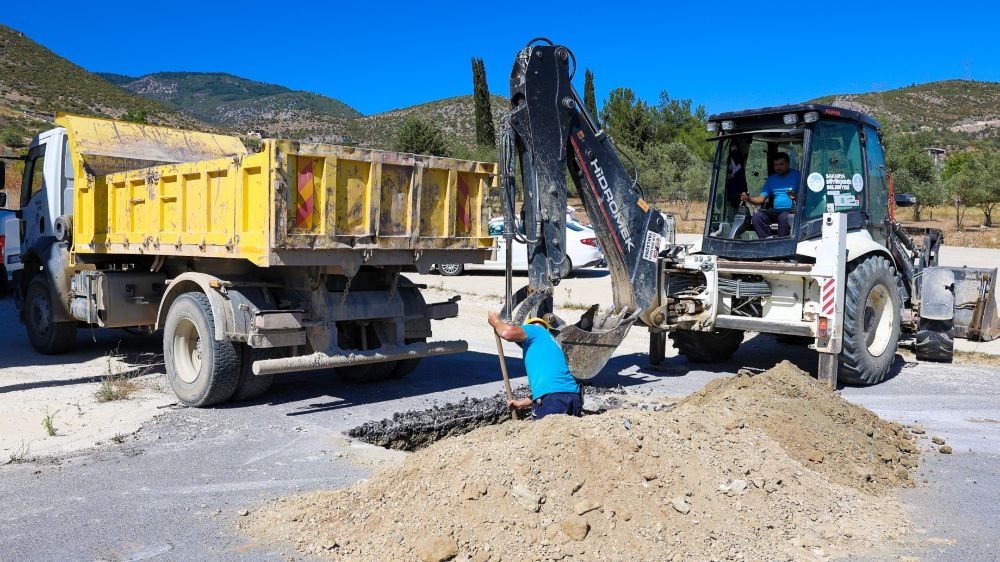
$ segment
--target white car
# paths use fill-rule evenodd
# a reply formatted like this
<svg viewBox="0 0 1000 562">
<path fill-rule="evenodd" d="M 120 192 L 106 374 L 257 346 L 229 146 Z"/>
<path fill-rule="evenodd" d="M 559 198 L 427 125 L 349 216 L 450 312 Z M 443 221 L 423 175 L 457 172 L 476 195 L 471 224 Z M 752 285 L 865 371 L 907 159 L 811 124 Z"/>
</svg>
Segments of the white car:
<svg viewBox="0 0 1000 562">
<path fill-rule="evenodd" d="M 577 271 L 586 267 L 603 266 L 604 256 L 592 227 L 580 223 L 575 220 L 567 221 L 567 257 L 570 262 L 570 271 Z M 481 264 L 438 264 L 437 269 L 443 276 L 458 276 L 467 270 L 482 270 L 505 271 L 506 241 L 503 237 L 503 218 L 495 218 L 489 222 L 489 235 L 495 237 L 496 257 Z M 526 245 L 514 239 L 512 266 L 515 271 L 527 271 L 528 266 Z"/>
<path fill-rule="evenodd" d="M 14 274 L 22 268 L 20 260 L 20 223 L 14 212 L 0 209 L 0 255 L 3 259 L 0 263 L 0 291 L 10 286 Z"/>
</svg>

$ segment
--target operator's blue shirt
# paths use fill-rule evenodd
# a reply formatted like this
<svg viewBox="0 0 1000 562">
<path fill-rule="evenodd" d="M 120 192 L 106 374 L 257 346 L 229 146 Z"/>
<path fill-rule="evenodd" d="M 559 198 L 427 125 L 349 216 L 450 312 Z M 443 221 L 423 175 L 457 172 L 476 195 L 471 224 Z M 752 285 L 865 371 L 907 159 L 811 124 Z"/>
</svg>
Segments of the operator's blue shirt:
<svg viewBox="0 0 1000 562">
<path fill-rule="evenodd" d="M 524 363 L 533 400 L 537 400 L 548 393 L 563 392 L 575 393 L 579 392 L 579 386 L 570 371 L 563 351 L 555 339 L 548 330 L 541 326 L 533 324 L 526 324 L 522 326 L 527 337 L 525 341 L 518 344 L 523 348 Z"/>
<path fill-rule="evenodd" d="M 775 173 L 768 176 L 761 190 L 760 195 L 764 197 L 774 194 L 774 209 L 779 210 L 791 209 L 794 205 L 792 200 L 788 195 L 787 191 L 790 189 L 797 192 L 801 176 L 799 170 L 791 169 L 783 176 L 779 175 Z"/>
</svg>

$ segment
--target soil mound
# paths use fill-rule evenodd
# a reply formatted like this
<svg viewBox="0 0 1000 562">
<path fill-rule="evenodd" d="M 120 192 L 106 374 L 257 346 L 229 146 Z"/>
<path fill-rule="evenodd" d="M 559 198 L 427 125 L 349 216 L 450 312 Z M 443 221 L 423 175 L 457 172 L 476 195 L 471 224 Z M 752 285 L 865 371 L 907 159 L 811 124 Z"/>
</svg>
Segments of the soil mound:
<svg viewBox="0 0 1000 562">
<path fill-rule="evenodd" d="M 743 374 L 710 382 L 702 389 L 681 402 L 678 408 L 691 418 L 692 423 L 722 423 L 727 426 L 734 424 L 760 430 L 782 447 L 789 456 L 826 476 L 829 480 L 869 491 L 878 491 L 888 487 L 911 483 L 908 470 L 916 467 L 919 450 L 910 433 L 899 424 L 883 420 L 871 411 L 842 399 L 788 361 L 783 361 L 773 368 L 758 375 Z"/>
<path fill-rule="evenodd" d="M 693 559 L 742 560 L 818 559 L 867 550 L 902 534 L 907 522 L 895 499 L 884 490 L 909 480 L 902 460 L 912 458 L 902 447 L 910 448 L 903 429 L 844 401 L 789 364 L 760 375 L 735 377 L 714 382 L 670 411 L 642 411 L 625 408 L 579 419 L 555 415 L 538 422 L 515 422 L 480 428 L 433 444 L 410 455 L 404 463 L 343 490 L 315 493 L 278 500 L 249 516 L 243 526 L 248 533 L 268 540 L 292 542 L 300 552 L 347 560 L 670 560 Z"/>
</svg>

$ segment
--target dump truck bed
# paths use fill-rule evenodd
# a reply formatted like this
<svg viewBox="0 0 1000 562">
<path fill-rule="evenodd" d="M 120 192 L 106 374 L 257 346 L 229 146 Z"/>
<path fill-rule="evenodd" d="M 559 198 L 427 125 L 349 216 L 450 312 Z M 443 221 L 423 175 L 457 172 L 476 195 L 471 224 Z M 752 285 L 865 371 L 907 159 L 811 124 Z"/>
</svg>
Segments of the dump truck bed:
<svg viewBox="0 0 1000 562">
<path fill-rule="evenodd" d="M 488 196 L 496 180 L 496 164 L 332 145 L 264 139 L 259 152 L 251 153 L 234 137 L 75 116 L 60 116 L 56 122 L 67 130 L 75 177 L 73 251 L 81 257 L 99 254 L 135 254 L 246 259 L 259 266 L 335 264 L 349 253 L 369 263 L 380 263 L 379 254 L 392 254 L 392 259 L 381 263 L 413 263 L 425 253 L 447 252 L 452 261 L 482 261 L 494 246 L 488 234 Z"/>
</svg>

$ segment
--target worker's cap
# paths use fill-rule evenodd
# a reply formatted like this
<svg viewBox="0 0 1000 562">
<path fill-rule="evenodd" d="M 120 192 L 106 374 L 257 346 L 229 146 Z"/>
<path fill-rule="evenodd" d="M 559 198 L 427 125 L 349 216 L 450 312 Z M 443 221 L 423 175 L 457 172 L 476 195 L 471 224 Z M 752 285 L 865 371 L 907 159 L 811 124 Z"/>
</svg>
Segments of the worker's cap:
<svg viewBox="0 0 1000 562">
<path fill-rule="evenodd" d="M 537 324 L 542 326 L 548 330 L 552 329 L 549 323 L 543 319 L 538 317 L 534 317 L 526 320 L 524 324 Z"/>
</svg>

